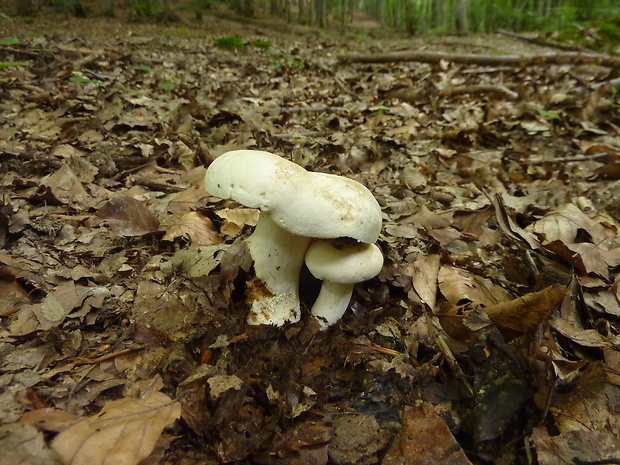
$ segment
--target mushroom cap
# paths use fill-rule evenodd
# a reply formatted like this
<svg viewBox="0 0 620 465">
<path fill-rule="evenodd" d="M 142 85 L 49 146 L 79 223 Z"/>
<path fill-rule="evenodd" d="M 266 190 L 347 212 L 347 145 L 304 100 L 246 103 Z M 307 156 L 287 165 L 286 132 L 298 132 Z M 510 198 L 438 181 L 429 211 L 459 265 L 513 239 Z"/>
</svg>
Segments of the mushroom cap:
<svg viewBox="0 0 620 465">
<path fill-rule="evenodd" d="M 345 177 L 322 173 L 308 172 L 300 166 L 277 155 L 262 151 L 238 150 L 225 153 L 212 162 L 205 176 L 205 190 L 213 196 L 232 199 L 248 207 L 258 208 L 269 215 L 278 226 L 294 234 L 307 237 L 326 238 L 349 237 L 365 243 L 374 243 L 380 234 L 382 219 L 380 206 L 369 190 L 360 183 Z"/>
<path fill-rule="evenodd" d="M 358 283 L 369 279 L 379 274 L 383 265 L 383 256 L 381 250 L 375 244 L 355 243 L 346 243 L 339 241 L 317 240 L 310 245 L 305 257 L 305 262 L 309 270 L 316 278 L 342 284 L 349 284 Z"/>
</svg>

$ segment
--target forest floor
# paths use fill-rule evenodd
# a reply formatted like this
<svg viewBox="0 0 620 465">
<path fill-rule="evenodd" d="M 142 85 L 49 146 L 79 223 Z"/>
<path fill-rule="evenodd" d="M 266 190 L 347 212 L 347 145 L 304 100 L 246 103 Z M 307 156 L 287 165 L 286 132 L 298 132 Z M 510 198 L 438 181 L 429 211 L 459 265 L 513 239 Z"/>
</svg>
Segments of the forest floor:
<svg viewBox="0 0 620 465">
<path fill-rule="evenodd" d="M 532 56 L 557 51 L 500 35 L 456 37 L 404 37 L 367 23 L 362 27 L 319 30 L 272 20 L 239 21 L 216 15 L 162 26 L 99 18 L 74 19 L 54 14 L 10 22 L 0 18 L 0 373 L 0 464 L 219 464 L 567 464 L 620 459 L 620 287 L 620 100 L 614 91 L 587 87 L 617 76 L 618 69 L 591 64 L 478 65 L 452 62 L 343 63 L 338 56 L 406 51 Z M 344 175 L 367 185 L 382 206 L 385 224 L 378 242 L 386 261 L 378 277 L 356 286 L 350 308 L 340 322 L 323 332 L 307 312 L 321 284 L 304 271 L 301 282 L 302 321 L 279 328 L 247 325 L 246 283 L 253 273 L 244 244 L 256 221 L 256 211 L 207 195 L 202 181 L 206 166 L 221 153 L 238 148 L 261 149 L 289 158 L 310 170 Z M 215 39 L 236 35 L 246 44 L 238 48 L 217 47 Z"/>
</svg>

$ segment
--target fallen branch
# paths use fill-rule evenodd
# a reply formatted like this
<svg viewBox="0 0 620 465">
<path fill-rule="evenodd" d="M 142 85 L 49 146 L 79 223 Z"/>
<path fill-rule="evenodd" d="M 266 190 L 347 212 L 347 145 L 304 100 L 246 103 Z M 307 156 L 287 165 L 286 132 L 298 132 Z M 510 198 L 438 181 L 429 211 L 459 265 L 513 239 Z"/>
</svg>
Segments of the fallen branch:
<svg viewBox="0 0 620 465">
<path fill-rule="evenodd" d="M 543 39 L 539 36 L 533 37 L 504 30 L 500 29 L 497 32 L 500 34 L 504 35 L 541 46 L 559 49 L 569 51 L 573 51 L 578 52 L 583 50 L 583 47 L 575 46 L 562 43 L 554 41 L 550 41 Z M 595 52 L 588 51 L 588 53 L 594 54 Z"/>
<path fill-rule="evenodd" d="M 448 97 L 456 95 L 469 94 L 493 94 L 513 100 L 518 99 L 518 93 L 502 85 L 468 85 L 466 86 L 449 87 L 435 92 L 433 94 L 442 97 Z M 388 93 L 388 98 L 396 98 L 409 103 L 416 103 L 429 94 L 427 89 L 402 88 L 393 90 Z"/>
<path fill-rule="evenodd" d="M 431 63 L 436 63 L 441 61 L 492 66 L 506 65 L 521 66 L 532 66 L 554 64 L 596 64 L 601 66 L 616 67 L 620 68 L 620 57 L 567 52 L 558 54 L 528 56 L 518 55 L 500 55 L 466 54 L 419 51 L 417 52 L 395 52 L 384 54 L 355 54 L 338 56 L 338 62 L 343 63 L 384 63 L 408 61 L 415 61 Z"/>
<path fill-rule="evenodd" d="M 587 86 L 582 87 L 575 90 L 576 94 L 583 96 L 591 92 L 599 90 L 603 86 L 607 86 L 608 89 L 620 90 L 620 78 L 615 78 L 617 79 L 613 79 Z"/>
<path fill-rule="evenodd" d="M 5 46 L 1 46 L 3 47 L 0 47 L 0 51 L 4 51 L 16 55 L 22 55 L 31 58 L 37 58 L 40 56 L 38 52 L 36 52 L 29 50 L 14 48 Z"/>
</svg>

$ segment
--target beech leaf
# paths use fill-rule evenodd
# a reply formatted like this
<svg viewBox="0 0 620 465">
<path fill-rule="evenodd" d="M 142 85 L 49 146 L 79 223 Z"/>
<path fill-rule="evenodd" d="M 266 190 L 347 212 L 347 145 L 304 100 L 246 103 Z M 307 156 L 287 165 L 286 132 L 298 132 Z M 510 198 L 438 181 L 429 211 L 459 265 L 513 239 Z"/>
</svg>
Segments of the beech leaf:
<svg viewBox="0 0 620 465">
<path fill-rule="evenodd" d="M 100 413 L 80 421 L 58 435 L 52 442 L 52 447 L 62 460 L 63 464 L 78 465 L 135 465 L 151 454 L 162 431 L 181 415 L 181 405 L 161 392 L 157 392 L 146 398 L 140 399 L 126 398 L 109 402 Z"/>
<path fill-rule="evenodd" d="M 97 216 L 108 223 L 113 233 L 120 236 L 139 236 L 154 232 L 159 229 L 159 220 L 151 210 L 143 203 L 127 195 L 118 195 L 109 200 L 105 205 L 98 210 Z"/>
</svg>

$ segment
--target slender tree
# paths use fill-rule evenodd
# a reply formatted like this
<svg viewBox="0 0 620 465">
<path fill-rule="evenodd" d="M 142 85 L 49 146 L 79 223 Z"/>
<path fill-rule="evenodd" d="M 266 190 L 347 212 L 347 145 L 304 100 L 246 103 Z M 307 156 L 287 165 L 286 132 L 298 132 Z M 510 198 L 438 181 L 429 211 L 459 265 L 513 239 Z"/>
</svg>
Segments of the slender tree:
<svg viewBox="0 0 620 465">
<path fill-rule="evenodd" d="M 454 14 L 456 25 L 456 32 L 459 34 L 467 34 L 469 31 L 468 23 L 467 0 L 457 0 L 455 6 L 455 14 Z"/>
</svg>

